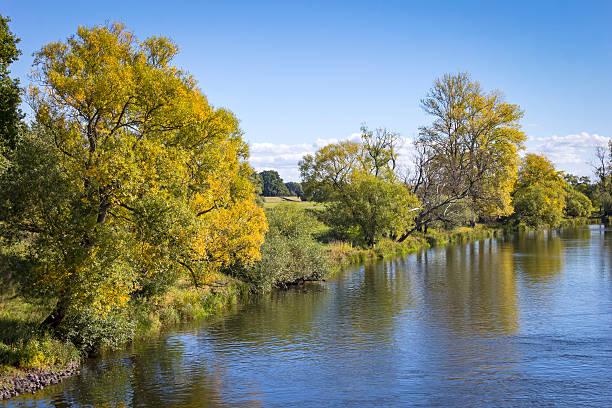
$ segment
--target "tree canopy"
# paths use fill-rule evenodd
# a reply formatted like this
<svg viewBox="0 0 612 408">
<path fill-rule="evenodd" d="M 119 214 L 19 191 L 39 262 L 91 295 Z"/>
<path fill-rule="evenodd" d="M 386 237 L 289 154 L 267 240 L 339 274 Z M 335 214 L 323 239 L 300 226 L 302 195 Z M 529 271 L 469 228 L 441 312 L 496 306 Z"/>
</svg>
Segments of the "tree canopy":
<svg viewBox="0 0 612 408">
<path fill-rule="evenodd" d="M 527 154 L 521 164 L 513 196 L 515 215 L 518 221 L 534 227 L 543 226 L 557 227 L 563 218 L 566 196 L 566 184 L 561 172 L 557 171 L 552 163 L 544 155 Z"/>
<path fill-rule="evenodd" d="M 296 182 L 289 182 L 285 183 L 285 187 L 286 186 L 290 196 L 296 196 L 303 200 L 304 198 L 304 193 L 301 184 Z"/>
<path fill-rule="evenodd" d="M 399 135 L 384 129 L 370 130 L 363 125 L 360 142 L 346 141 L 328 145 L 318 150 L 314 156 L 307 154 L 299 164 L 306 196 L 314 200 L 327 203 L 324 219 L 341 235 L 355 234 L 368 245 L 372 245 L 383 236 L 396 237 L 406 233 L 412 226 L 412 221 L 419 204 L 417 199 L 399 179 L 395 172 Z"/>
<path fill-rule="evenodd" d="M 265 196 L 278 197 L 289 196 L 290 194 L 282 179 L 277 171 L 273 170 L 266 170 L 259 173 L 262 179 L 263 184 L 262 195 Z"/>
<path fill-rule="evenodd" d="M 419 136 L 415 143 L 416 152 L 415 171 L 412 183 L 413 192 L 422 200 L 423 207 L 416 220 L 418 227 L 437 221 L 449 222 L 451 214 L 460 212 L 481 218 L 494 218 L 512 213 L 511 192 L 517 176 L 518 154 L 526 137 L 520 129 L 520 120 L 524 113 L 518 106 L 506 102 L 502 94 L 498 91 L 486 92 L 466 72 L 453 75 L 447 74 L 435 81 L 434 85 L 422 102 L 422 108 L 434 119 L 431 124 L 420 128 Z"/>
<path fill-rule="evenodd" d="M 170 281 L 185 272 L 196 286 L 213 278 L 216 272 L 235 263 L 249 264 L 257 260 L 267 226 L 263 211 L 256 205 L 254 188 L 250 180 L 251 170 L 246 162 L 248 151 L 236 118 L 231 112 L 211 106 L 190 75 L 171 63 L 179 48 L 166 37 L 152 37 L 140 41 L 120 23 L 102 27 L 79 27 L 78 32 L 66 40 L 48 44 L 35 54 L 34 84 L 28 90 L 36 121 L 31 132 L 17 144 L 15 157 L 5 177 L 0 180 L 0 202 L 4 236 L 13 239 L 23 238 L 27 245 L 24 275 L 35 293 L 57 299 L 57 306 L 46 323 L 58 325 L 71 307 L 89 305 L 102 312 L 121 307 L 130 299 L 130 295 L 157 283 Z"/>
</svg>

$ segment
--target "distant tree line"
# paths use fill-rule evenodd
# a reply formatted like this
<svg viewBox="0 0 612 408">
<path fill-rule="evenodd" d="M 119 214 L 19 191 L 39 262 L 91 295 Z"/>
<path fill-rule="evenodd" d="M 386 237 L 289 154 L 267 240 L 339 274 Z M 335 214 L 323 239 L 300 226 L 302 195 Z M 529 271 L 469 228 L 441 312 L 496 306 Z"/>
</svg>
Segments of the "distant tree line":
<svg viewBox="0 0 612 408">
<path fill-rule="evenodd" d="M 261 172 L 253 174 L 253 180 L 257 187 L 258 194 L 262 196 L 271 197 L 279 197 L 296 196 L 304 200 L 304 195 L 301 184 L 297 182 L 284 182 L 277 171 L 273 170 L 265 170 Z"/>
</svg>

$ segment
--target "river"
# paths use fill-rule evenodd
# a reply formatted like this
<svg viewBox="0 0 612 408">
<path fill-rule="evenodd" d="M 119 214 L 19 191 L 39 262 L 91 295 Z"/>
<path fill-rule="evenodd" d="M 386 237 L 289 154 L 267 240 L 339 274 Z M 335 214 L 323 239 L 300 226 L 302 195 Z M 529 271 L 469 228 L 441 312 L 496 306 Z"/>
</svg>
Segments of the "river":
<svg viewBox="0 0 612 408">
<path fill-rule="evenodd" d="M 154 340 L 134 345 L 128 350 L 85 363 L 81 374 L 35 394 L 0 402 L 1 407 L 132 407 L 283 406 L 304 407 L 343 406 L 612 406 L 612 230 L 594 225 L 570 231 L 527 233 L 459 245 L 434 248 L 402 258 L 355 267 L 322 284 L 311 284 L 259 299 L 207 322 L 181 327 Z"/>
</svg>

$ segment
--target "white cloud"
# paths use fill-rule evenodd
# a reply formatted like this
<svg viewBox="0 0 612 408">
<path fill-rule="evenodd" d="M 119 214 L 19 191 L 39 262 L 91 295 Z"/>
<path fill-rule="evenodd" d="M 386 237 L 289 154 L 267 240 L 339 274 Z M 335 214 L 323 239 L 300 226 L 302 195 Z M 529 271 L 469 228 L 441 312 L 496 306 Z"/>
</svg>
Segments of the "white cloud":
<svg viewBox="0 0 612 408">
<path fill-rule="evenodd" d="M 555 136 L 533 139 L 527 142 L 527 152 L 531 153 L 544 154 L 560 169 L 578 175 L 592 176 L 591 164 L 594 158 L 595 148 L 599 146 L 606 146 L 611 138 L 592 133 L 583 132 L 564 136 Z M 264 143 L 250 143 L 250 164 L 258 171 L 273 169 L 278 171 L 282 178 L 286 181 L 300 181 L 298 163 L 305 154 L 313 154 L 319 149 L 331 143 L 336 143 L 341 140 L 359 140 L 360 134 L 354 133 L 343 139 L 317 139 L 311 143 L 288 144 Z M 413 152 L 413 147 L 410 139 L 402 137 L 399 149 L 399 165 L 409 167 Z"/>
<path fill-rule="evenodd" d="M 313 154 L 319 149 L 329 144 L 336 143 L 342 140 L 352 140 L 356 141 L 360 139 L 360 133 L 354 133 L 343 139 L 317 139 L 311 143 L 289 144 L 278 144 L 267 142 L 250 144 L 250 157 L 249 162 L 257 171 L 268 170 L 277 170 L 284 181 L 300 181 L 300 177 L 298 163 L 305 154 Z M 400 160 L 400 164 L 407 163 L 411 156 L 411 141 L 403 137 L 399 148 Z"/>
<path fill-rule="evenodd" d="M 268 170 L 274 170 L 278 171 L 284 181 L 299 181 L 300 178 L 299 173 L 298 163 L 305 154 L 312 154 L 318 149 L 328 144 L 337 142 L 337 139 L 318 139 L 312 143 L 291 144 L 259 143 L 250 143 L 250 157 L 249 162 L 257 171 Z"/>
<path fill-rule="evenodd" d="M 534 139 L 528 142 L 527 152 L 531 153 L 544 154 L 556 165 L 557 169 L 579 175 L 592 176 L 592 171 L 591 164 L 593 161 L 596 147 L 601 146 L 606 146 L 611 138 L 595 134 L 590 134 L 586 132 L 582 132 L 579 134 L 574 134 L 563 136 L 554 135 L 550 137 Z"/>
</svg>

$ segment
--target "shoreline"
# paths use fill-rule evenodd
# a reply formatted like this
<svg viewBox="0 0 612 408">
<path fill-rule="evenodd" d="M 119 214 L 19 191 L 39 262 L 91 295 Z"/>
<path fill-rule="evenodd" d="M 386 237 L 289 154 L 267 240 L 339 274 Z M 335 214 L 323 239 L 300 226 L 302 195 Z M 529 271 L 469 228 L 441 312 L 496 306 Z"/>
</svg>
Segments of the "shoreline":
<svg viewBox="0 0 612 408">
<path fill-rule="evenodd" d="M 0 380 L 0 400 L 9 399 L 21 395 L 35 392 L 41 390 L 47 386 L 56 384 L 73 375 L 80 371 L 81 361 L 73 361 L 61 369 L 52 367 L 39 369 L 29 369 L 24 371 L 20 371 L 6 378 Z"/>
<path fill-rule="evenodd" d="M 503 234 L 523 231 L 538 230 L 517 226 L 484 226 L 480 225 L 474 228 L 462 227 L 448 231 L 432 231 L 427 234 L 416 235 L 401 243 L 389 240 L 380 242 L 370 249 L 358 248 L 342 242 L 332 242 L 325 245 L 326 254 L 332 266 L 329 277 L 353 265 L 407 255 L 436 246 L 443 246 L 451 244 L 464 244 L 478 240 L 497 237 Z M 202 320 L 224 311 L 237 302 L 242 302 L 246 295 L 240 289 L 240 283 L 234 283 L 225 290 L 210 291 L 207 296 L 194 301 L 188 307 L 207 306 L 204 312 L 192 314 L 182 311 L 179 306 L 172 305 L 179 315 L 175 319 L 164 320 L 159 310 L 148 318 L 152 327 L 134 336 L 132 340 L 143 340 L 158 335 L 163 331 L 170 330 L 182 322 Z M 50 367 L 39 369 L 24 369 L 15 368 L 16 372 L 0 378 L 0 401 L 42 390 L 46 386 L 56 384 L 80 372 L 81 364 L 85 359 L 73 361 L 62 368 Z M 577 219 L 563 224 L 558 229 L 579 227 L 588 223 L 587 219 Z"/>
</svg>

